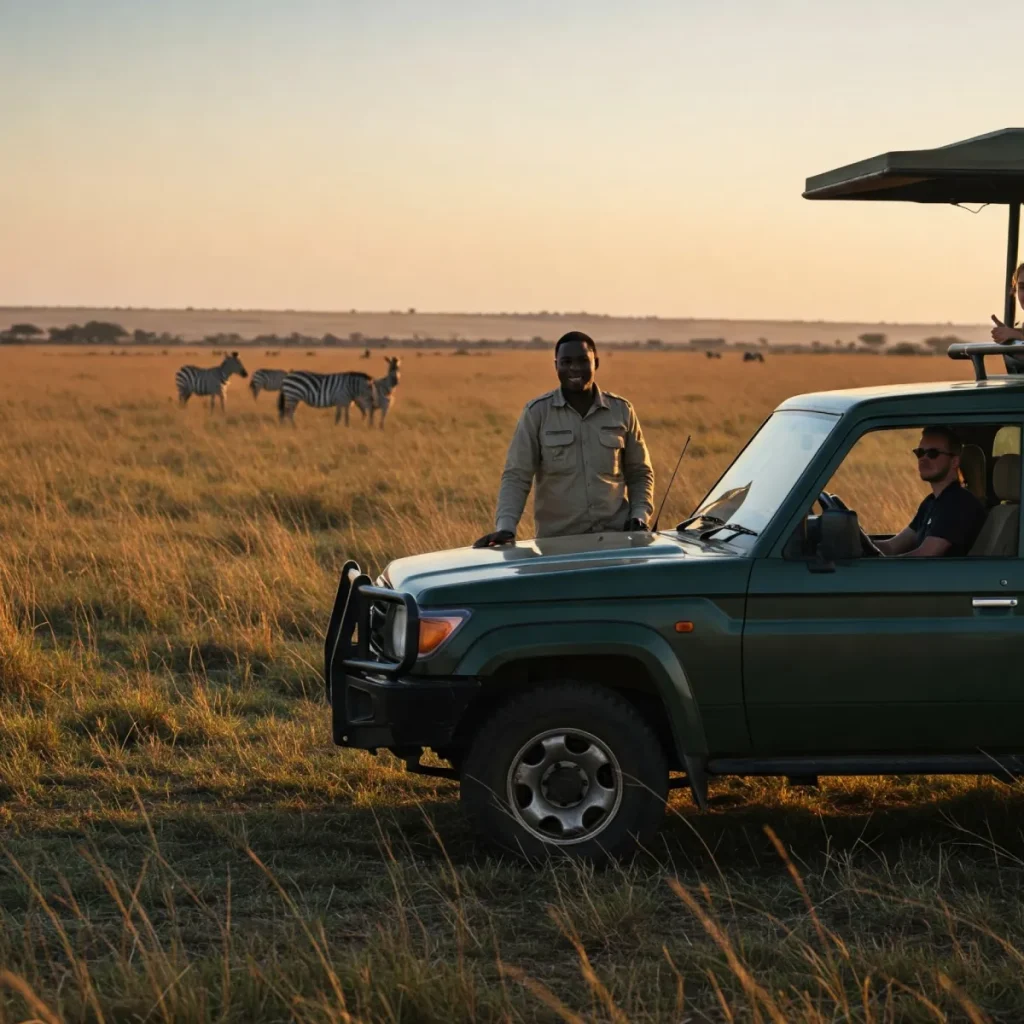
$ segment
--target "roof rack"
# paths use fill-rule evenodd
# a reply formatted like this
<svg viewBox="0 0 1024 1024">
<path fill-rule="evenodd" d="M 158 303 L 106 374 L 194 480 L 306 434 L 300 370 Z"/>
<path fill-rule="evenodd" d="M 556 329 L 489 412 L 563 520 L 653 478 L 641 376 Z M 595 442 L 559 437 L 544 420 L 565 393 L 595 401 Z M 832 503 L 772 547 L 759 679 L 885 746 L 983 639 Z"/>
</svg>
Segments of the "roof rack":
<svg viewBox="0 0 1024 1024">
<path fill-rule="evenodd" d="M 1008 364 L 1010 360 L 1024 360 L 1024 343 L 1016 344 L 1003 344 L 991 342 L 983 343 L 957 343 L 950 345 L 947 351 L 949 358 L 956 360 L 963 360 L 970 359 L 973 365 L 976 381 L 983 381 L 988 379 L 984 361 L 985 355 L 995 355 L 1003 357 Z"/>
</svg>

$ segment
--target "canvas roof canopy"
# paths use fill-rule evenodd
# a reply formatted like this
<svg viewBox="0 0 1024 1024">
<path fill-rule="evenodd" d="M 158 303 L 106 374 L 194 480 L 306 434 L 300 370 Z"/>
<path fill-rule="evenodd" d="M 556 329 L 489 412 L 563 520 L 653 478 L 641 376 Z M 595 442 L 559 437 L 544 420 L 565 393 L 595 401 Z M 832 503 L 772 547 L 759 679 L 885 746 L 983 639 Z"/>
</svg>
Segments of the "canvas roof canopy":
<svg viewBox="0 0 1024 1024">
<path fill-rule="evenodd" d="M 879 201 L 905 201 L 931 203 L 981 203 L 1018 204 L 1024 201 L 1024 128 L 1008 128 L 933 149 L 892 151 L 810 177 L 806 181 L 804 198 Z"/>
<path fill-rule="evenodd" d="M 1016 304 L 1011 282 L 1017 263 L 1021 204 L 1024 199 L 1024 128 L 1007 128 L 937 148 L 889 152 L 807 178 L 803 198 L 818 200 L 895 201 L 929 203 L 959 203 L 1006 204 L 1009 212 L 1004 287 L 1004 324 L 1015 325 Z M 1024 343 L 1013 344 L 1014 354 L 991 345 L 951 346 L 950 356 L 971 359 L 978 379 L 985 379 L 984 355 L 1002 354 L 1008 374 L 1024 374 Z"/>
</svg>

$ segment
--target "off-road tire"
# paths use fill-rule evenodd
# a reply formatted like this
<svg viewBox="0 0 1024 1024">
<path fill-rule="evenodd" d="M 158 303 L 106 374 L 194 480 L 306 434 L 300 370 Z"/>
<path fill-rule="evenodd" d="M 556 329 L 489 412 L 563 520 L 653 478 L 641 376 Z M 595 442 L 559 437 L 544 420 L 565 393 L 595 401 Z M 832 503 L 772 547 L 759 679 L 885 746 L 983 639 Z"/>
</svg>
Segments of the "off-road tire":
<svg viewBox="0 0 1024 1024">
<path fill-rule="evenodd" d="M 556 681 L 520 693 L 495 710 L 478 731 L 461 765 L 461 805 L 477 834 L 490 843 L 534 862 L 560 856 L 597 863 L 627 858 L 649 843 L 663 819 L 668 786 L 668 766 L 659 738 L 631 702 L 610 689 L 578 682 Z M 617 769 L 617 803 L 599 821 L 599 832 L 576 839 L 550 841 L 523 823 L 523 812 L 510 805 L 509 792 L 522 793 L 511 784 L 513 764 L 528 760 L 522 752 L 531 739 L 563 730 L 574 738 L 589 735 L 598 751 L 603 748 Z"/>
</svg>

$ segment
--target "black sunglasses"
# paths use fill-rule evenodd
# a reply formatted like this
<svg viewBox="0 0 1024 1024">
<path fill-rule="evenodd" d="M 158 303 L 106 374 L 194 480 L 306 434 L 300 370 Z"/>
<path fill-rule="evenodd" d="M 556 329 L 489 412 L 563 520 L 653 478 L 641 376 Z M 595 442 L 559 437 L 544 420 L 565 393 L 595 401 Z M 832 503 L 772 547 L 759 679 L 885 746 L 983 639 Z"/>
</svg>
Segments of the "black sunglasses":
<svg viewBox="0 0 1024 1024">
<path fill-rule="evenodd" d="M 917 448 L 912 449 L 912 454 L 919 460 L 924 457 L 933 460 L 939 455 L 944 455 L 951 456 L 955 453 L 935 448 Z"/>
</svg>

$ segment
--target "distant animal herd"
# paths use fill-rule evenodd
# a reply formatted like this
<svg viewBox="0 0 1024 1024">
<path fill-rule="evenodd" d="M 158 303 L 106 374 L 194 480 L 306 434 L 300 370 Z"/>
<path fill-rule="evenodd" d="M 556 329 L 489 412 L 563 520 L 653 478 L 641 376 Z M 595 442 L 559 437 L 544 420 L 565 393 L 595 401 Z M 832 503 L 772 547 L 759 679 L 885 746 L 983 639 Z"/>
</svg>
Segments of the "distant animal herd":
<svg viewBox="0 0 1024 1024">
<path fill-rule="evenodd" d="M 764 355 L 759 351 L 745 351 L 742 356 L 742 362 L 757 362 L 764 363 Z M 722 354 L 716 350 L 707 349 L 705 355 L 707 359 L 722 359 Z"/>
<path fill-rule="evenodd" d="M 380 413 L 379 425 L 382 430 L 400 378 L 400 357 L 385 357 L 388 372 L 376 380 L 366 373 L 354 371 L 325 374 L 302 370 L 292 371 L 275 368 L 260 368 L 253 373 L 249 386 L 255 400 L 261 391 L 276 392 L 279 422 L 289 421 L 294 425 L 295 410 L 302 401 L 314 408 L 335 408 L 335 425 L 344 417 L 345 425 L 349 425 L 349 408 L 354 403 L 373 426 L 376 412 Z M 230 377 L 236 373 L 244 379 L 249 376 L 236 351 L 228 355 L 215 367 L 181 366 L 174 376 L 180 404 L 184 406 L 193 395 L 210 398 L 210 409 L 214 409 L 219 397 L 221 409 L 225 409 L 225 394 Z M 745 362 L 765 362 L 761 352 L 746 351 L 741 359 Z M 707 359 L 721 359 L 720 353 L 707 349 Z"/>
<path fill-rule="evenodd" d="M 294 410 L 302 401 L 314 408 L 334 408 L 336 425 L 344 412 L 345 424 L 349 426 L 349 407 L 354 402 L 373 427 L 375 413 L 380 412 L 379 426 L 382 430 L 400 379 L 400 357 L 384 357 L 387 364 L 387 373 L 376 380 L 364 372 L 320 373 L 269 368 L 260 368 L 253 373 L 249 386 L 255 400 L 261 391 L 278 392 L 277 403 L 279 422 L 288 420 L 294 425 Z M 226 390 L 231 376 L 237 374 L 244 379 L 249 376 L 236 351 L 228 355 L 215 367 L 181 366 L 174 376 L 180 405 L 184 407 L 192 396 L 209 397 L 211 410 L 215 409 L 218 397 L 224 411 Z"/>
</svg>

